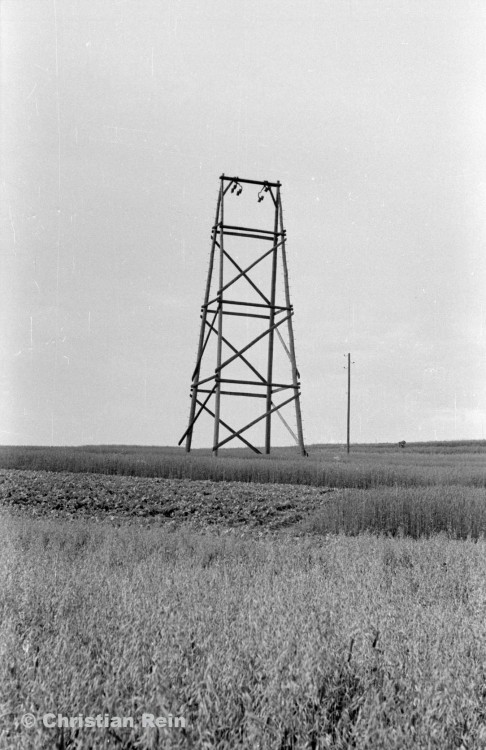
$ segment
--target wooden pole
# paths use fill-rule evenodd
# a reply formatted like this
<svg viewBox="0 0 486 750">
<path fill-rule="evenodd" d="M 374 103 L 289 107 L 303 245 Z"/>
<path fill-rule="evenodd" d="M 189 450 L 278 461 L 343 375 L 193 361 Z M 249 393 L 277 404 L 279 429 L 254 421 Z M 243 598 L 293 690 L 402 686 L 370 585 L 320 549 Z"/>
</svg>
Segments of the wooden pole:
<svg viewBox="0 0 486 750">
<path fill-rule="evenodd" d="M 280 222 L 280 229 L 283 238 L 282 243 L 282 263 L 284 279 L 284 284 L 286 304 L 291 313 L 288 317 L 288 329 L 289 347 L 292 375 L 292 380 L 296 393 L 295 404 L 298 442 L 301 455 L 308 456 L 304 443 L 301 408 L 300 403 L 300 385 L 299 381 L 300 377 L 297 367 L 296 361 L 295 346 L 292 322 L 292 316 L 293 312 L 290 302 L 290 294 L 288 273 L 285 242 L 285 232 L 283 222 L 283 215 L 280 191 L 279 189 L 277 199 Z"/>
<path fill-rule="evenodd" d="M 222 353 L 223 302 L 223 286 L 224 274 L 223 270 L 224 250 L 224 232 L 223 228 L 224 220 L 224 186 L 223 179 L 221 179 L 220 223 L 219 232 L 219 247 L 220 251 L 219 256 L 219 272 L 218 295 L 218 329 L 217 352 L 215 403 L 214 433 L 213 438 L 213 456 L 217 456 L 219 439 L 220 413 L 221 388 L 220 384 Z"/>
<path fill-rule="evenodd" d="M 277 254 L 279 219 L 279 206 L 280 188 L 277 186 L 277 200 L 275 204 L 274 233 L 274 251 L 272 259 L 270 304 L 269 327 L 268 355 L 267 376 L 266 412 L 267 412 L 265 432 L 265 453 L 270 455 L 271 445 L 272 387 L 273 369 L 274 336 L 275 314 L 276 286 L 277 262 Z"/>
<path fill-rule="evenodd" d="M 211 284 L 216 243 L 216 227 L 219 221 L 222 191 L 220 187 L 217 204 L 215 223 L 215 227 L 212 238 L 210 260 L 203 306 L 201 314 L 201 324 L 197 355 L 196 366 L 192 378 L 192 384 L 191 403 L 189 421 L 189 428 L 186 433 L 187 437 L 186 442 L 186 452 L 190 452 L 191 448 L 197 398 L 197 388 L 196 384 L 199 379 L 199 375 L 201 367 L 201 362 L 203 351 L 207 317 L 207 310 Z"/>
<path fill-rule="evenodd" d="M 350 403 L 351 381 L 351 369 L 350 352 L 347 356 L 348 366 L 348 379 L 347 402 L 347 453 L 350 454 Z"/>
</svg>

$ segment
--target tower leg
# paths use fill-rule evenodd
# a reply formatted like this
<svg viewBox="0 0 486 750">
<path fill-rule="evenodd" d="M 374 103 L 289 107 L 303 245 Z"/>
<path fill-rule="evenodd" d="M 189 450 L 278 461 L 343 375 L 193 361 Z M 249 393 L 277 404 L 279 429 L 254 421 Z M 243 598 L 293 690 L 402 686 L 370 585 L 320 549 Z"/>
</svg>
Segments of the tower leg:
<svg viewBox="0 0 486 750">
<path fill-rule="evenodd" d="M 295 388 L 296 397 L 295 401 L 297 433 L 300 452 L 304 456 L 308 455 L 304 444 L 300 398 L 300 390 L 299 375 L 296 364 L 295 345 L 292 322 L 292 314 L 288 319 L 288 327 L 289 347 L 292 375 L 292 381 Z M 285 244 L 285 232 L 283 224 L 283 216 L 281 199 L 279 191 L 277 198 L 278 204 L 278 211 L 280 219 L 280 229 L 283 238 L 282 247 L 282 259 L 284 282 L 286 305 L 291 309 L 289 283 Z"/>
<path fill-rule="evenodd" d="M 214 263 L 214 259 L 217 233 L 216 228 L 219 223 L 222 193 L 221 187 L 218 196 L 217 206 L 212 241 L 209 266 L 203 308 L 202 307 L 201 324 L 197 355 L 196 364 L 192 379 L 191 402 L 189 421 L 189 429 L 187 433 L 185 450 L 189 453 L 191 449 L 193 429 L 193 424 L 196 410 L 197 392 L 197 384 L 200 372 L 204 337 L 206 329 L 207 311 Z"/>
<path fill-rule="evenodd" d="M 221 387 L 221 381 L 222 346 L 223 310 L 223 300 L 224 270 L 223 266 L 224 256 L 224 181 L 221 179 L 220 194 L 220 212 L 219 235 L 219 271 L 218 294 L 218 327 L 217 350 L 217 363 L 215 372 L 216 376 L 215 383 L 216 387 L 215 394 L 215 411 L 213 441 L 213 455 L 217 456 L 218 452 L 220 417 Z"/>
<path fill-rule="evenodd" d="M 270 455 L 271 445 L 271 429 L 272 407 L 272 389 L 273 367 L 274 335 L 275 310 L 276 288 L 278 241 L 279 209 L 280 188 L 277 186 L 277 198 L 275 202 L 274 237 L 274 250 L 272 256 L 271 282 L 270 299 L 271 307 L 269 313 L 269 326 L 270 330 L 269 334 L 268 351 L 267 378 L 266 410 L 267 414 L 265 429 L 265 453 Z"/>
</svg>

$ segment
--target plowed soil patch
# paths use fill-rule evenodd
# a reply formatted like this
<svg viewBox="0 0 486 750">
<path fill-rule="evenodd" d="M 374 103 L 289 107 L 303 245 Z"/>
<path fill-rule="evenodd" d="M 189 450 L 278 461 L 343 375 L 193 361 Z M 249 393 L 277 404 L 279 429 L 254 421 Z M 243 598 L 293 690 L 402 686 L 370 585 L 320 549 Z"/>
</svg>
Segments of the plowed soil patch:
<svg viewBox="0 0 486 750">
<path fill-rule="evenodd" d="M 264 530 L 278 530 L 295 524 L 330 500 L 333 490 L 328 488 L 283 484 L 264 484 L 199 480 L 150 478 L 96 474 L 15 470 L 0 470 L 0 504 L 17 512 L 25 512 L 39 516 L 85 518 L 116 521 L 138 520 L 144 523 L 152 522 L 177 524 L 185 522 L 200 527 L 215 526 L 257 528 Z"/>
</svg>

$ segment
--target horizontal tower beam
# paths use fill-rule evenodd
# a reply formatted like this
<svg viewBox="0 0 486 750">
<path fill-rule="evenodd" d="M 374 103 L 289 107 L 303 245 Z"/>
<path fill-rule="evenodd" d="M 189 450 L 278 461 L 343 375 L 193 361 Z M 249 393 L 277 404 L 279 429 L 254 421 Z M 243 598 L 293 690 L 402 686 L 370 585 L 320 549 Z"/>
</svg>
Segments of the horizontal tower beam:
<svg viewBox="0 0 486 750">
<path fill-rule="evenodd" d="M 241 184 L 252 184 L 264 186 L 267 185 L 270 187 L 280 187 L 282 183 L 278 182 L 260 181 L 247 179 L 243 179 L 236 177 L 229 177 L 221 174 L 220 179 L 223 181 L 233 182 L 237 182 Z"/>
</svg>

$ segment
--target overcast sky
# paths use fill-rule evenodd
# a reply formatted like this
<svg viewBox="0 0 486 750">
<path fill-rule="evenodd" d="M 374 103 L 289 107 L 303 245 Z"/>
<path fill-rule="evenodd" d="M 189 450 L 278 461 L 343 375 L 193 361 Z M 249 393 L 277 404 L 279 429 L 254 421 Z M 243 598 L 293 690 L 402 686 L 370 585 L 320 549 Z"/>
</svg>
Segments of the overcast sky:
<svg viewBox="0 0 486 750">
<path fill-rule="evenodd" d="M 486 437 L 486 4 L 481 0 L 52 0 L 2 0 L 1 9 L 2 117 L 1 440 L 2 444 L 70 444 L 105 443 L 176 445 L 188 422 L 190 377 L 194 363 L 220 173 L 281 181 L 298 366 L 301 374 L 305 442 L 344 442 L 346 438 L 346 352 L 352 353 L 352 439 L 361 442 Z M 210 445 L 211 429 L 202 423 L 193 445 Z M 275 442 L 288 443 L 287 436 L 276 427 Z"/>
</svg>

